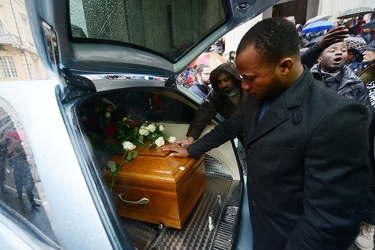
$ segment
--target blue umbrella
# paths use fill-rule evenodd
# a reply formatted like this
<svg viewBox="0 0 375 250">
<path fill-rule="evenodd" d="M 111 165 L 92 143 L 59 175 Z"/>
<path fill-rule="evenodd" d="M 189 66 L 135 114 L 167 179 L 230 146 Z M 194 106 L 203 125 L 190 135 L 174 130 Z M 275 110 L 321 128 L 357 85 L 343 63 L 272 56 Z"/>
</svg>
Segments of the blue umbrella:
<svg viewBox="0 0 375 250">
<path fill-rule="evenodd" d="M 312 32 L 319 32 L 324 30 L 328 30 L 332 28 L 334 24 L 333 22 L 322 20 L 324 21 L 320 21 L 314 22 L 310 24 L 303 28 L 301 32 L 305 33 Z"/>
<path fill-rule="evenodd" d="M 375 19 L 372 20 L 362 26 L 362 28 L 375 28 Z"/>
</svg>

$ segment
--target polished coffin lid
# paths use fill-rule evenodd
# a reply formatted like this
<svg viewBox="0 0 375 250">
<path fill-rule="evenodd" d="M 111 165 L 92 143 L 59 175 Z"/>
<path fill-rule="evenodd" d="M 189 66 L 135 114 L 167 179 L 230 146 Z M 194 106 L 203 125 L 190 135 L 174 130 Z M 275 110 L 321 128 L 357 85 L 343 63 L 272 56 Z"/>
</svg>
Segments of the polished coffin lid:
<svg viewBox="0 0 375 250">
<path fill-rule="evenodd" d="M 204 190 L 206 184 L 204 174 L 204 154 L 197 160 L 190 157 L 186 158 L 170 157 L 170 151 L 164 151 L 160 148 L 154 148 L 150 149 L 145 147 L 140 152 L 139 156 L 131 161 L 123 164 L 120 170 L 114 185 L 113 190 L 119 197 L 117 205 L 120 215 L 124 217 L 145 221 L 158 224 L 159 223 L 176 228 L 182 228 L 190 213 Z M 115 155 L 110 158 L 117 162 L 121 162 L 121 155 Z M 110 183 L 109 175 L 107 173 L 107 182 Z"/>
<path fill-rule="evenodd" d="M 177 188 L 176 183 L 183 181 L 183 179 L 189 177 L 184 174 L 190 170 L 190 169 L 196 161 L 193 157 L 182 158 L 172 157 L 170 155 L 170 151 L 164 151 L 160 148 L 150 148 L 145 147 L 139 152 L 139 156 L 131 161 L 124 163 L 119 172 L 115 185 L 141 186 L 163 190 L 167 190 L 176 191 Z M 121 155 L 115 155 L 110 158 L 116 162 L 121 162 Z M 201 163 L 203 156 L 197 161 Z M 197 163 L 194 168 L 198 167 Z"/>
</svg>

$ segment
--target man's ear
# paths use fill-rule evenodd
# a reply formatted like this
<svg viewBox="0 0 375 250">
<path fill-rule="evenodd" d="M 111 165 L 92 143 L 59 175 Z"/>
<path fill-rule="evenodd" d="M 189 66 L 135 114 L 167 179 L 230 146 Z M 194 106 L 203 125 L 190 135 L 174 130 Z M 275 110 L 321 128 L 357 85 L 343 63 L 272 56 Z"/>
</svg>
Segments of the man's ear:
<svg viewBox="0 0 375 250">
<path fill-rule="evenodd" d="M 317 60 L 317 64 L 318 62 L 320 64 L 322 60 L 322 57 L 320 55 Z"/>
<path fill-rule="evenodd" d="M 285 75 L 289 73 L 292 68 L 294 64 L 294 60 L 291 58 L 286 58 L 282 59 L 279 63 L 278 66 L 282 75 Z"/>
</svg>

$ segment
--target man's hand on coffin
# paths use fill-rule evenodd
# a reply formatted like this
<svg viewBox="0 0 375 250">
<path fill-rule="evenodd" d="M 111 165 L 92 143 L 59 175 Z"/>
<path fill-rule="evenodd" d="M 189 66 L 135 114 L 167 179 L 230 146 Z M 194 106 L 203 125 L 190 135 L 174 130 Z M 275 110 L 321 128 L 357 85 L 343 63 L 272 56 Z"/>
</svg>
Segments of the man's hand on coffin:
<svg viewBox="0 0 375 250">
<path fill-rule="evenodd" d="M 191 145 L 194 140 L 194 138 L 190 136 L 186 138 L 181 140 L 176 141 L 176 143 L 182 146 L 182 147 L 186 147 L 190 145 Z"/>
<path fill-rule="evenodd" d="M 170 156 L 175 157 L 186 157 L 190 156 L 188 152 L 185 147 L 178 145 L 180 144 L 175 143 L 171 143 L 171 144 L 163 146 L 162 149 L 164 150 L 168 150 L 172 151 L 170 155 Z"/>
</svg>

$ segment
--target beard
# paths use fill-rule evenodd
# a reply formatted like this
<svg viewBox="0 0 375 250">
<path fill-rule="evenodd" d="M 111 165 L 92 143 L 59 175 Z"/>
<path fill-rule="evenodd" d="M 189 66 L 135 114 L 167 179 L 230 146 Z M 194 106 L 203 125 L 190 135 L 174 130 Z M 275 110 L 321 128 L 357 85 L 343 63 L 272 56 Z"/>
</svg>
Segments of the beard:
<svg viewBox="0 0 375 250">
<path fill-rule="evenodd" d="M 221 90 L 222 93 L 226 94 L 230 94 L 232 92 L 233 88 L 227 87 L 223 87 Z"/>
<path fill-rule="evenodd" d="M 283 81 L 276 76 L 276 74 L 273 74 L 272 81 L 272 82 L 269 89 L 268 97 L 271 96 L 277 95 L 283 92 L 287 89 L 289 88 Z"/>
</svg>

